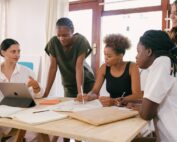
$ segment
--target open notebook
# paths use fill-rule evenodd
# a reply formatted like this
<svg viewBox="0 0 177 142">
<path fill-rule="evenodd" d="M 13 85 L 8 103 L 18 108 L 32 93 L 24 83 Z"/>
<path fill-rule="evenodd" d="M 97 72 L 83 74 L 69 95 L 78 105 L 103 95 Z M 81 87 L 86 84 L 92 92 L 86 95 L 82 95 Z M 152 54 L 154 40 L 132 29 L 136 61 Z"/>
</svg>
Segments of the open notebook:
<svg viewBox="0 0 177 142">
<path fill-rule="evenodd" d="M 109 123 L 125 119 L 133 117 L 137 115 L 138 115 L 138 113 L 137 111 L 129 110 L 120 110 L 119 108 L 113 107 L 101 107 L 103 108 L 98 108 L 85 111 L 81 111 L 72 113 L 69 115 L 71 118 L 74 118 L 91 124 L 96 125 L 100 125 Z"/>
<path fill-rule="evenodd" d="M 14 107 L 2 105 L 0 105 L 0 117 L 3 118 L 8 118 L 16 120 L 22 122 L 34 125 L 44 123 L 61 119 L 67 118 L 68 115 L 52 111 L 47 109 L 29 108 L 23 109 L 25 108 Z"/>
</svg>

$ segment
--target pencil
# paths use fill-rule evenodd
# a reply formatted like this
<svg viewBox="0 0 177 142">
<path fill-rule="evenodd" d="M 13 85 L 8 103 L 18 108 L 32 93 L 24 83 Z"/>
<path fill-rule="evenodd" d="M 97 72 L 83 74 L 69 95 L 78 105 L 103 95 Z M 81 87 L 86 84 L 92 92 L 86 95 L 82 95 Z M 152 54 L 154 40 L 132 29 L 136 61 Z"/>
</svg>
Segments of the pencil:
<svg viewBox="0 0 177 142">
<path fill-rule="evenodd" d="M 82 103 L 85 104 L 84 99 L 83 89 L 81 85 L 81 91 L 82 99 Z"/>
</svg>

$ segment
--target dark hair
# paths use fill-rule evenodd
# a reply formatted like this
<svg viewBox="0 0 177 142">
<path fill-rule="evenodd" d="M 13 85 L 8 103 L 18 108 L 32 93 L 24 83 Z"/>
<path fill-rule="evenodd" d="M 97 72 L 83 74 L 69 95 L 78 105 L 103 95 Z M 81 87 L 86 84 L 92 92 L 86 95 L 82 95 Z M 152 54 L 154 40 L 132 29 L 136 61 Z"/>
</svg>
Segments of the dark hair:
<svg viewBox="0 0 177 142">
<path fill-rule="evenodd" d="M 152 51 L 156 58 L 160 56 L 168 56 L 171 60 L 171 65 L 173 69 L 171 72 L 171 74 L 173 73 L 175 77 L 176 74 L 177 58 L 177 48 L 170 38 L 168 34 L 166 32 L 159 30 L 147 30 L 140 38 L 140 42 L 145 48 L 149 48 L 153 50 Z"/>
<path fill-rule="evenodd" d="M 8 38 L 4 40 L 3 40 L 0 46 L 0 53 L 2 57 L 1 51 L 3 51 L 1 50 L 5 51 L 9 48 L 10 48 L 11 45 L 15 44 L 19 44 L 16 40 Z"/>
<path fill-rule="evenodd" d="M 130 42 L 128 38 L 123 36 L 124 35 L 118 34 L 110 34 L 108 35 L 104 38 L 104 40 L 105 46 L 108 47 L 113 48 L 114 50 L 117 54 L 121 54 L 121 53 L 125 54 L 125 50 L 129 49 L 130 47 Z"/>
<path fill-rule="evenodd" d="M 171 39 L 175 44 L 176 46 L 177 44 L 177 27 L 173 27 L 169 32 L 170 33 L 168 33 Z"/>
<path fill-rule="evenodd" d="M 74 27 L 73 23 L 69 18 L 63 17 L 59 19 L 58 19 L 56 23 L 56 26 L 66 26 L 70 29 L 71 29 L 72 32 L 74 32 Z"/>
<path fill-rule="evenodd" d="M 176 0 L 171 4 L 174 5 L 175 5 L 177 9 L 177 0 Z"/>
</svg>

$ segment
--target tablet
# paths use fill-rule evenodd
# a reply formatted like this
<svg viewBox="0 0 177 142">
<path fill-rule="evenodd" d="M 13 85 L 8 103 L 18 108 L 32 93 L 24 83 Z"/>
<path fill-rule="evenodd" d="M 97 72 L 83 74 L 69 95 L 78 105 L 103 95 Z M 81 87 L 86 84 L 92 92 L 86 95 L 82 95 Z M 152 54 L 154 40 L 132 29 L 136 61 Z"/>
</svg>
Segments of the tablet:
<svg viewBox="0 0 177 142">
<path fill-rule="evenodd" d="M 0 85 L 0 91 L 2 92 L 3 98 L 0 103 L 0 105 L 5 105 L 17 107 L 25 107 L 23 108 L 31 107 L 36 105 L 30 92 L 28 88 L 25 83 L 7 83 L 1 82 Z"/>
</svg>

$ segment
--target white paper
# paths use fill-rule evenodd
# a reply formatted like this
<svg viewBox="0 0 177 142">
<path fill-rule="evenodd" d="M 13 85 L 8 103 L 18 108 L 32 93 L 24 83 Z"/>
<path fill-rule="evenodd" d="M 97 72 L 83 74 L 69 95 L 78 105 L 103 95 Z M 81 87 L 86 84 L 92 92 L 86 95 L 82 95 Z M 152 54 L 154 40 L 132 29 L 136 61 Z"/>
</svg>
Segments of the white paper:
<svg viewBox="0 0 177 142">
<path fill-rule="evenodd" d="M 97 99 L 98 100 L 88 101 L 83 104 L 82 102 L 74 101 L 75 100 L 70 101 L 62 102 L 54 106 L 47 107 L 49 108 L 47 109 L 58 111 L 66 111 L 75 112 L 79 111 L 92 109 L 97 108 L 103 107 L 102 106 L 101 102 Z"/>
<path fill-rule="evenodd" d="M 40 110 L 35 111 L 37 110 L 35 109 L 29 109 L 27 110 L 26 110 L 22 112 L 17 113 L 13 115 L 13 119 L 23 122 L 34 125 L 37 124 L 45 123 L 48 122 L 57 120 L 67 118 L 68 115 L 67 114 L 63 114 L 49 110 L 44 110 L 46 109 Z M 38 112 L 39 113 L 34 113 L 34 112 Z"/>
<path fill-rule="evenodd" d="M 0 117 L 7 117 L 11 118 L 11 115 L 24 110 L 24 108 L 16 107 L 8 106 L 4 105 L 0 105 Z"/>
</svg>

